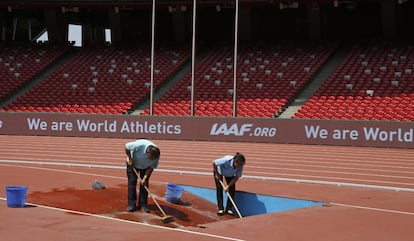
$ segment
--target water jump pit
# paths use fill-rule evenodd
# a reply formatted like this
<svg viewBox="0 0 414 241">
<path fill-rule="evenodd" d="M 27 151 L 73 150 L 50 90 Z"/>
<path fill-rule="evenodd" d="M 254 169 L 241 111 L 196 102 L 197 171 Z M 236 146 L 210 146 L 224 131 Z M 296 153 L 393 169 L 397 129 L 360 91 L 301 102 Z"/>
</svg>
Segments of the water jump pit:
<svg viewBox="0 0 414 241">
<path fill-rule="evenodd" d="M 172 216 L 175 221 L 168 223 L 164 223 L 160 220 L 163 215 L 149 196 L 148 203 L 149 213 L 145 213 L 138 210 L 134 212 L 130 212 L 126 211 L 127 205 L 127 188 L 126 184 L 99 190 L 94 189 L 80 190 L 75 188 L 55 189 L 45 192 L 30 192 L 27 197 L 27 201 L 34 204 L 47 206 L 69 210 L 68 215 L 81 215 L 80 213 L 101 215 L 125 220 L 175 228 L 192 226 L 201 228 L 204 224 L 238 218 L 230 215 L 217 216 L 217 212 L 215 190 L 211 189 L 189 186 L 181 186 L 183 190 L 180 202 L 166 202 L 166 185 L 151 183 L 150 190 L 156 198 L 158 203 L 168 216 Z M 313 206 L 322 206 L 323 202 L 318 202 L 269 196 L 243 192 L 236 192 L 235 202 L 239 210 L 243 217 L 295 209 Z"/>
</svg>

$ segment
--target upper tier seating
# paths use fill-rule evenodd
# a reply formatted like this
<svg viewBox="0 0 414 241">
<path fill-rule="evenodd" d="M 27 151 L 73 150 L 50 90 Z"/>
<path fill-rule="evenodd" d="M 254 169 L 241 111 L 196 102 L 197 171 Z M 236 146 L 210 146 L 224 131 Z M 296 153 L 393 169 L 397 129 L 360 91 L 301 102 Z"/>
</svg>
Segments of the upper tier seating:
<svg viewBox="0 0 414 241">
<path fill-rule="evenodd" d="M 242 45 L 239 51 L 237 70 L 237 117 L 273 117 L 307 82 L 324 62 L 335 47 L 331 45 L 312 45 L 304 46 L 285 43 L 276 46 L 266 45 Z M 216 46 L 195 66 L 195 116 L 232 116 L 234 87 L 233 82 L 234 70 L 233 49 L 226 46 Z M 154 105 L 154 114 L 161 115 L 175 115 L 186 116 L 190 115 L 191 93 L 191 71 L 176 85 L 158 101 Z M 143 114 L 150 113 L 147 108 Z"/>
<path fill-rule="evenodd" d="M 13 91 L 19 88 L 52 62 L 67 50 L 67 47 L 61 47 L 35 44 L 35 45 L 26 46 L 28 45 L 9 46 L 4 48 L 0 48 L 0 82 L 1 86 L 0 91 L 0 98 L 4 98 Z"/>
<path fill-rule="evenodd" d="M 378 42 L 370 42 L 362 44 L 355 45 L 346 58 L 321 87 L 305 104 L 294 116 L 294 118 L 337 119 L 354 120 L 383 120 L 414 121 L 414 46 L 406 43 Z"/>
<path fill-rule="evenodd" d="M 5 110 L 10 111 L 57 112 L 88 113 L 121 114 L 126 112 L 132 105 L 146 97 L 150 91 L 150 51 L 148 46 L 117 46 L 103 47 L 84 47 L 72 58 L 40 83 L 10 105 Z M 172 47 L 163 47 L 156 50 L 154 73 L 154 89 L 158 86 L 175 71 L 189 57 L 184 48 Z"/>
</svg>

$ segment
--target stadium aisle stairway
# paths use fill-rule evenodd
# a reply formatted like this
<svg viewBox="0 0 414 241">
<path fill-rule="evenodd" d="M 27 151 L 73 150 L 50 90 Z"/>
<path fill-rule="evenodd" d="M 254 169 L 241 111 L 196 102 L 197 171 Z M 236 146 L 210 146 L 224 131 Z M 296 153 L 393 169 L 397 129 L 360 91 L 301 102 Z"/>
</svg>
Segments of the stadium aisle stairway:
<svg viewBox="0 0 414 241">
<path fill-rule="evenodd" d="M 85 47 L 76 55 L 41 82 L 18 99 L 7 106 L 3 111 L 55 112 L 111 114 L 124 114 L 137 102 L 145 98 L 149 94 L 150 80 L 150 46 L 102 46 L 100 47 Z M 158 48 L 156 55 L 156 61 L 154 69 L 154 88 L 160 86 L 189 56 L 185 48 L 169 46 Z"/>
<path fill-rule="evenodd" d="M 297 94 L 310 79 L 327 58 L 334 48 L 334 45 L 308 45 L 283 43 L 278 45 L 266 45 L 262 44 L 242 45 L 239 52 L 237 75 L 237 104 L 238 108 L 237 117 L 273 117 L 281 110 L 283 106 Z M 233 94 L 233 76 L 234 72 L 233 65 L 233 48 L 226 46 L 215 46 L 195 68 L 195 116 L 232 116 Z M 168 115 L 189 116 L 191 100 L 191 73 L 189 73 L 158 101 L 154 105 L 154 114 L 161 115 Z M 149 114 L 148 108 L 143 114 Z"/>
</svg>

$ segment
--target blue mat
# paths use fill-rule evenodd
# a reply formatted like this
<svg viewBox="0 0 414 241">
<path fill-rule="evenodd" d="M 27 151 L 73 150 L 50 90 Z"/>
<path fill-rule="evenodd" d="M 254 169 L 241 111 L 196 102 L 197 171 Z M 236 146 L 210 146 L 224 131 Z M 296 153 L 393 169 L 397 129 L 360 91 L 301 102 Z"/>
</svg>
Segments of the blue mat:
<svg viewBox="0 0 414 241">
<path fill-rule="evenodd" d="M 325 203 L 319 202 L 306 200 L 277 197 L 265 195 L 261 195 L 252 193 L 236 191 L 235 200 L 234 200 L 242 216 L 249 216 L 283 211 L 314 206 L 321 206 Z M 203 188 L 191 186 L 182 186 L 184 190 L 209 201 L 216 204 L 216 190 L 214 189 Z M 227 200 L 227 195 L 223 193 L 224 200 Z"/>
</svg>

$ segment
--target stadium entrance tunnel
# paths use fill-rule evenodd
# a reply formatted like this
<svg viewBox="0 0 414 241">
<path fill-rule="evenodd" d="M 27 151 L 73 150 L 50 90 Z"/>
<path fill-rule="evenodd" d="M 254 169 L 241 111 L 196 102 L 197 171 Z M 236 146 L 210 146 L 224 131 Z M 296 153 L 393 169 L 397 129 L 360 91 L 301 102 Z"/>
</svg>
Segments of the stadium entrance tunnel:
<svg viewBox="0 0 414 241">
<path fill-rule="evenodd" d="M 266 195 L 262 195 L 240 191 L 236 191 L 236 193 L 234 201 L 239 209 L 240 213 L 243 217 L 248 216 L 278 212 L 314 206 L 322 206 L 325 204 L 322 202 L 314 201 L 271 196 Z M 209 201 L 215 204 L 216 202 L 216 190 L 212 189 L 190 186 L 182 186 L 184 190 L 192 194 L 208 200 Z M 225 201 L 227 199 L 225 193 L 223 193 Z"/>
</svg>

